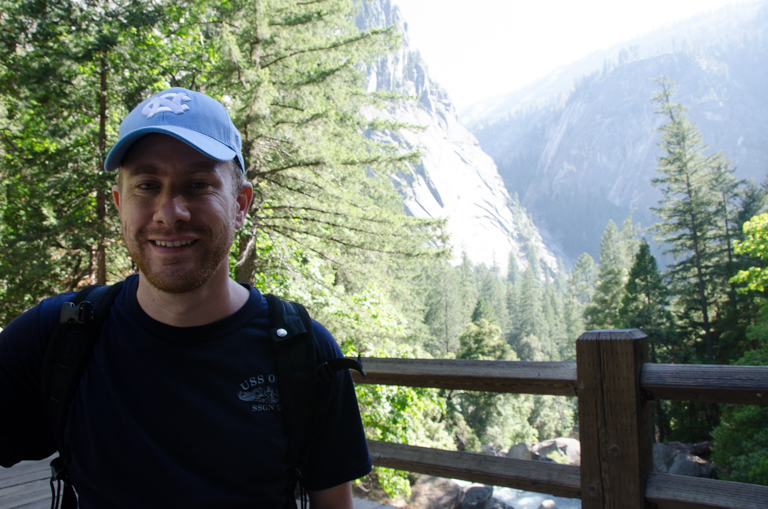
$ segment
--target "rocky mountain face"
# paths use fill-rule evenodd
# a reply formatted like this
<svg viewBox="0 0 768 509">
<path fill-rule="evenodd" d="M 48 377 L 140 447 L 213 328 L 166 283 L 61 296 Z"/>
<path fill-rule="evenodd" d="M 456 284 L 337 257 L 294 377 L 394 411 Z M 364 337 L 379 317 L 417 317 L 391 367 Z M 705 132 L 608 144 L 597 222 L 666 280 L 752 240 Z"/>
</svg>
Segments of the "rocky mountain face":
<svg viewBox="0 0 768 509">
<path fill-rule="evenodd" d="M 631 212 L 646 227 L 657 221 L 647 207 L 657 205 L 659 195 L 650 182 L 654 178 L 660 138 L 656 128 L 665 121 L 654 112 L 653 94 L 660 89 L 652 80 L 666 73 L 677 85 L 673 100 L 689 107 L 689 115 L 702 134 L 710 152 L 721 151 L 732 160 L 738 177 L 762 182 L 768 172 L 768 94 L 764 91 L 768 78 L 768 5 L 763 2 L 732 6 L 649 35 L 603 54 L 603 63 L 597 68 L 595 54 L 523 90 L 470 108 L 462 118 L 497 165 L 509 193 L 517 193 L 538 226 L 559 246 L 570 260 L 585 252 L 598 256 L 601 235 L 609 218 L 619 223 Z M 569 82 L 577 70 L 583 72 L 593 64 L 591 73 Z"/>
<path fill-rule="evenodd" d="M 489 267 L 496 265 L 504 274 L 510 252 L 514 252 L 521 267 L 526 267 L 527 246 L 534 245 L 541 262 L 555 271 L 557 266 L 556 258 L 545 245 L 542 237 L 525 211 L 508 193 L 493 161 L 480 147 L 476 139 L 458 120 L 456 112 L 446 92 L 430 80 L 426 65 L 418 54 L 409 47 L 407 27 L 397 7 L 388 0 L 374 0 L 363 4 L 356 23 L 361 29 L 396 25 L 404 37 L 400 49 L 367 66 L 365 70 L 368 90 L 394 92 L 411 96 L 412 100 L 395 101 L 385 110 L 366 111 L 367 114 L 404 123 L 418 128 L 377 133 L 372 136 L 379 141 L 395 144 L 405 151 L 419 150 L 423 155 L 421 163 L 410 165 L 410 172 L 400 172 L 393 181 L 402 197 L 406 211 L 416 217 L 446 218 L 455 256 L 458 261 L 463 251 L 475 263 L 483 263 Z"/>
</svg>

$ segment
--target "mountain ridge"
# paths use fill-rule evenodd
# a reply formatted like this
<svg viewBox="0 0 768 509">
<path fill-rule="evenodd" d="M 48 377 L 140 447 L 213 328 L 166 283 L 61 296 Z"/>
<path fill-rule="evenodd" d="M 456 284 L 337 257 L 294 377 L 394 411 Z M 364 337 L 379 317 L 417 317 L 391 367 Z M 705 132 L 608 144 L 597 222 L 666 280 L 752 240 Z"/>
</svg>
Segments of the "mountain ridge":
<svg viewBox="0 0 768 509">
<path fill-rule="evenodd" d="M 570 260 L 586 252 L 597 258 L 602 231 L 609 219 L 619 223 L 634 210 L 634 218 L 647 228 L 657 220 L 648 208 L 657 204 L 660 194 L 651 186 L 660 150 L 657 129 L 665 120 L 655 114 L 651 98 L 659 87 L 651 80 L 665 74 L 675 81 L 678 90 L 672 100 L 688 106 L 691 119 L 698 127 L 708 147 L 706 153 L 721 151 L 734 162 L 738 177 L 762 181 L 768 168 L 768 99 L 763 91 L 768 75 L 768 3 L 760 1 L 738 12 L 739 5 L 696 18 L 695 23 L 674 26 L 698 27 L 699 32 L 690 40 L 707 40 L 703 45 L 677 45 L 667 52 L 643 58 L 640 48 L 622 62 L 606 63 L 603 70 L 581 77 L 566 94 L 541 104 L 529 102 L 471 120 L 471 130 L 483 148 L 494 160 L 509 192 L 517 193 L 539 229 L 549 234 Z M 674 42 L 677 32 L 670 28 L 666 35 L 653 36 Z M 629 40 L 627 47 L 638 46 Z M 732 15 L 721 18 L 723 11 Z"/>
</svg>

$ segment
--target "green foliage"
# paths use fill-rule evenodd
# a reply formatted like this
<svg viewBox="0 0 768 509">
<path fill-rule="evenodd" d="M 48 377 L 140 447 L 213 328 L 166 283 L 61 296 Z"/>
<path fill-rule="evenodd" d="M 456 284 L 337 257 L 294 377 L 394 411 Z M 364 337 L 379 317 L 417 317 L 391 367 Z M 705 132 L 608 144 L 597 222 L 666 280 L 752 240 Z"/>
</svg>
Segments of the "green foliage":
<svg viewBox="0 0 768 509">
<path fill-rule="evenodd" d="M 459 345 L 459 336 L 468 318 L 468 296 L 460 284 L 460 274 L 452 267 L 445 263 L 439 265 L 429 277 L 429 287 L 426 302 L 426 312 L 424 316 L 424 321 L 429 327 L 430 334 L 435 339 L 427 346 L 433 355 L 445 357 L 455 355 Z"/>
<path fill-rule="evenodd" d="M 640 328 L 648 335 L 651 345 L 651 362 L 665 362 L 676 361 L 674 346 L 674 334 L 675 328 L 674 317 L 668 308 L 669 304 L 669 292 L 667 286 L 658 270 L 655 258 L 651 253 L 649 244 L 643 239 L 637 252 L 624 289 L 624 293 L 619 311 L 620 323 L 621 328 Z"/>
<path fill-rule="evenodd" d="M 484 298 L 481 295 L 477 300 L 476 305 L 474 309 L 470 318 L 472 322 L 477 322 L 482 319 L 488 322 L 496 324 L 498 327 L 498 320 L 493 310 Z"/>
<path fill-rule="evenodd" d="M 712 459 L 723 469 L 719 476 L 727 480 L 768 485 L 768 409 L 759 406 L 737 405 L 724 405 L 720 424 L 713 432 L 714 442 Z M 742 226 L 746 238 L 741 242 L 736 242 L 734 248 L 736 254 L 745 254 L 759 261 L 760 266 L 740 271 L 731 281 L 746 284 L 738 292 L 758 291 L 764 294 L 766 277 L 765 258 L 768 251 L 765 244 L 768 239 L 768 214 L 754 216 Z M 758 299 L 761 305 L 759 317 L 748 329 L 748 338 L 759 347 L 743 354 L 734 364 L 741 365 L 768 366 L 768 303 L 763 296 Z"/>
<path fill-rule="evenodd" d="M 734 283 L 742 283 L 746 285 L 738 290 L 742 293 L 754 291 L 764 292 L 768 282 L 768 271 L 764 268 L 768 260 L 768 214 L 761 214 L 744 223 L 743 230 L 746 238 L 742 241 L 734 241 L 734 253 L 747 255 L 760 261 L 761 266 L 754 266 L 738 272 L 730 281 Z"/>
<path fill-rule="evenodd" d="M 601 240 L 600 259 L 597 278 L 597 285 L 594 293 L 584 312 L 587 329 L 606 329 L 617 328 L 620 322 L 619 313 L 619 308 L 624 292 L 624 287 L 637 245 L 635 238 L 636 228 L 632 225 L 631 216 L 623 224 L 620 232 L 612 220 L 608 222 Z"/>
<path fill-rule="evenodd" d="M 572 298 L 578 303 L 583 306 L 591 302 L 595 289 L 596 279 L 597 277 L 595 263 L 591 256 L 587 253 L 582 253 L 577 260 L 573 268 L 571 278 L 571 284 Z"/>
<path fill-rule="evenodd" d="M 739 405 L 724 405 L 720 424 L 713 432 L 714 442 L 712 460 L 723 469 L 719 475 L 721 479 L 740 482 L 768 485 L 768 408 L 759 406 Z M 768 337 L 761 333 L 762 349 L 748 352 L 735 364 L 768 366 Z M 765 310 L 761 319 L 763 332 L 768 321 L 768 309 Z"/>
<path fill-rule="evenodd" d="M 528 421 L 532 427 L 536 429 L 538 438 L 541 441 L 557 437 L 568 436 L 574 427 L 574 419 L 577 409 L 575 398 L 569 398 L 562 396 L 538 395 L 533 396 L 533 410 L 529 416 Z"/>
<path fill-rule="evenodd" d="M 459 442 L 464 443 L 464 447 L 477 450 L 479 443 L 487 444 L 499 449 L 520 441 L 528 441 L 536 438 L 535 430 L 526 422 L 533 406 L 532 397 L 525 395 L 517 395 L 463 392 L 449 394 L 447 398 L 448 408 L 448 418 L 454 423 Z M 502 338 L 500 327 L 481 317 L 478 321 L 468 323 L 460 338 L 461 347 L 456 358 L 478 360 L 516 360 L 517 356 Z"/>
<path fill-rule="evenodd" d="M 489 360 L 516 360 L 517 357 L 508 344 L 502 339 L 500 327 L 488 321 L 486 318 L 481 317 L 477 320 L 466 324 L 464 332 L 460 335 L 460 349 L 457 355 L 458 359 Z M 480 298 L 477 303 L 481 303 Z"/>
</svg>

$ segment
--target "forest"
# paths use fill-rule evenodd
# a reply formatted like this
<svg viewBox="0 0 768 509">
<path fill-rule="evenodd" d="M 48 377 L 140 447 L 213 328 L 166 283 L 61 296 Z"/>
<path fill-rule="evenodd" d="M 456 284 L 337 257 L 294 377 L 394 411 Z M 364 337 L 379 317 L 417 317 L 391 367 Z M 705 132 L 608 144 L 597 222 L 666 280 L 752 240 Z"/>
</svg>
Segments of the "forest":
<svg viewBox="0 0 768 509">
<path fill-rule="evenodd" d="M 513 254 L 499 266 L 473 265 L 466 256 L 453 261 L 444 221 L 407 217 L 389 178 L 420 157 L 372 140 L 371 132 L 418 128 L 366 117 L 360 111 L 414 98 L 364 90 L 360 63 L 373 61 L 398 46 L 396 27 L 359 30 L 353 22 L 360 4 L 351 0 L 113 1 L 0 1 L 0 327 L 44 298 L 91 284 L 117 282 L 135 271 L 120 236 L 118 214 L 107 194 L 116 176 L 103 171 L 103 160 L 127 111 L 151 94 L 175 85 L 202 91 L 224 103 L 242 135 L 247 177 L 256 191 L 245 227 L 238 233 L 229 258 L 232 277 L 280 297 L 305 303 L 312 315 L 329 328 L 347 355 L 494 360 L 574 360 L 576 338 L 587 329 L 640 328 L 650 336 L 651 362 L 765 365 L 768 361 L 768 269 L 768 220 L 765 184 L 737 180 L 727 155 L 710 153 L 683 105 L 674 102 L 674 83 L 661 76 L 653 102 L 664 123 L 659 131 L 661 152 L 654 184 L 662 198 L 653 211 L 659 222 L 644 231 L 628 217 L 620 227 L 611 221 L 604 229 L 598 262 L 585 253 L 568 269 L 561 260 L 556 271 L 539 261 L 533 241 L 527 244 L 524 264 Z M 576 399 L 555 396 L 499 395 L 362 384 L 357 389 L 368 438 L 416 445 L 478 452 L 577 433 Z M 662 401 L 653 403 L 657 441 L 713 442 L 713 457 L 720 478 L 768 485 L 768 412 L 765 408 Z M 403 473 L 378 468 L 377 479 L 388 493 L 408 492 L 408 478 Z M 660 269 L 651 248 L 659 245 L 672 262 Z"/>
</svg>

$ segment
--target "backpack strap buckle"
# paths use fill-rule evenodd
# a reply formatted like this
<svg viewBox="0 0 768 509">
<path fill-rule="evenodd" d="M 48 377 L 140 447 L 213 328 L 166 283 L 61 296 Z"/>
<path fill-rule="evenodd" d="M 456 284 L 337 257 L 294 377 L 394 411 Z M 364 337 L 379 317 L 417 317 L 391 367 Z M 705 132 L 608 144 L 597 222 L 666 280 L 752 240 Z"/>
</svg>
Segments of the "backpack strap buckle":
<svg viewBox="0 0 768 509">
<path fill-rule="evenodd" d="M 335 372 L 328 363 L 329 362 L 325 362 L 317 367 L 317 375 L 319 380 L 322 385 L 329 382 L 334 378 Z"/>
<path fill-rule="evenodd" d="M 65 302 L 62 306 L 60 317 L 60 324 L 69 324 L 73 323 L 80 324 L 85 324 L 92 320 L 93 314 L 93 305 L 88 301 L 83 301 L 78 304 L 74 304 L 73 302 Z"/>
</svg>

